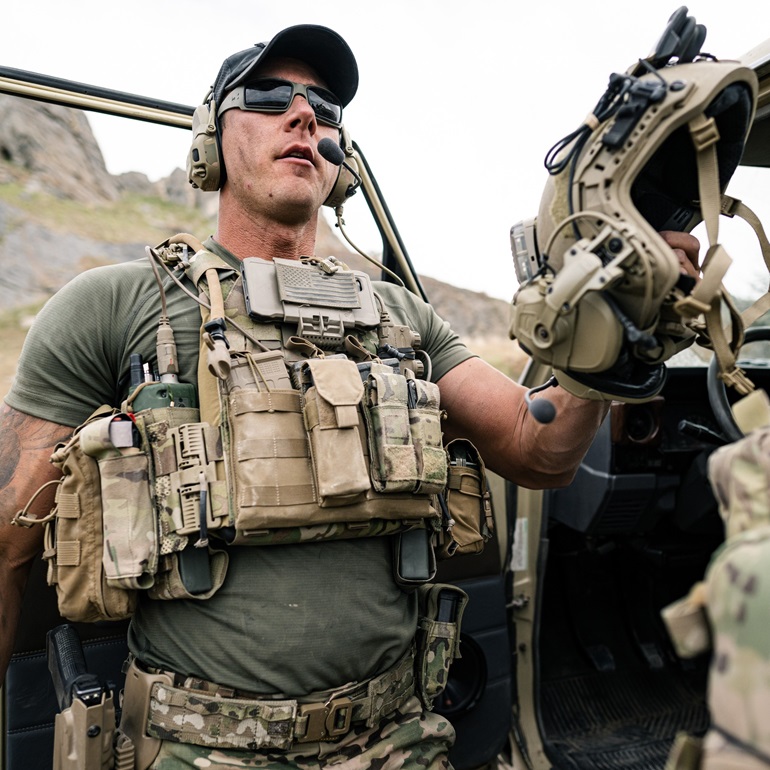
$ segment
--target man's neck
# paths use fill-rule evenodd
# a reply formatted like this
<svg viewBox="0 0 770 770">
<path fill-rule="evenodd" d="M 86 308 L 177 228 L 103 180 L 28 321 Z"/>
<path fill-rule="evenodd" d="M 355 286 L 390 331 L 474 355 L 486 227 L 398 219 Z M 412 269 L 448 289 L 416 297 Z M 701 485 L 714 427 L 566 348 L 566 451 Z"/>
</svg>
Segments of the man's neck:
<svg viewBox="0 0 770 770">
<path fill-rule="evenodd" d="M 290 259 L 298 259 L 303 256 L 310 256 L 314 255 L 318 215 L 316 213 L 308 222 L 297 224 L 284 223 L 262 217 L 240 214 L 236 216 L 226 214 L 220 207 L 219 220 L 215 240 L 238 258 L 257 257 L 270 260 L 275 258 Z"/>
</svg>

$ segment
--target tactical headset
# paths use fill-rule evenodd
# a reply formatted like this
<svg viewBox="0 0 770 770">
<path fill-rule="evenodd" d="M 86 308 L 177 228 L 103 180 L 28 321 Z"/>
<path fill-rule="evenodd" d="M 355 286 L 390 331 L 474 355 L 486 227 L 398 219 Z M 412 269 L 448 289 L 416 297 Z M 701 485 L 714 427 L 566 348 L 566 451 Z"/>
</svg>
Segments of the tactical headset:
<svg viewBox="0 0 770 770">
<path fill-rule="evenodd" d="M 208 192 L 220 190 L 226 179 L 226 172 L 222 158 L 220 143 L 221 139 L 219 121 L 216 114 L 218 106 L 210 93 L 204 103 L 195 109 L 192 122 L 192 143 L 187 159 L 187 173 L 190 184 L 194 187 Z M 340 146 L 344 156 L 344 163 L 339 164 L 339 171 L 333 187 L 323 205 L 335 208 L 343 204 L 357 189 L 356 176 L 358 169 L 351 140 L 343 125 L 340 129 Z"/>
</svg>

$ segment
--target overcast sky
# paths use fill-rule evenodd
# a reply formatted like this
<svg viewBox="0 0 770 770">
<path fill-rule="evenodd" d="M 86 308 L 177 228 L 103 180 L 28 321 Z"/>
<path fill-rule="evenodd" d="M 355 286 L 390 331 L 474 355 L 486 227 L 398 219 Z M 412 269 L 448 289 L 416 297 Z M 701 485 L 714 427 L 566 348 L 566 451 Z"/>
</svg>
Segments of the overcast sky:
<svg viewBox="0 0 770 770">
<path fill-rule="evenodd" d="M 578 126 L 602 94 L 612 71 L 623 71 L 650 52 L 678 4 L 669 0 L 598 2 L 570 0 L 407 0 L 312 2 L 305 0 L 134 0 L 122 4 L 94 0 L 29 0 L 4 7 L 0 64 L 194 106 L 201 102 L 224 57 L 295 23 L 317 23 L 332 27 L 344 36 L 359 59 L 360 92 L 346 112 L 345 123 L 367 157 L 413 261 L 420 273 L 509 300 L 516 286 L 508 232 L 515 221 L 536 214 L 546 176 L 542 157 L 555 142 Z M 157 180 L 185 162 L 188 132 L 90 113 L 89 117 L 111 172 L 140 171 Z M 701 0 L 688 4 L 690 14 L 709 29 L 704 49 L 720 58 L 738 58 L 770 36 L 770 3 L 765 0 Z M 375 245 L 367 211 L 353 199 L 344 209 L 350 235 L 367 249 Z M 736 259 L 758 274 L 761 258 L 755 250 Z M 744 200 L 761 213 L 762 205 L 745 194 Z"/>
</svg>

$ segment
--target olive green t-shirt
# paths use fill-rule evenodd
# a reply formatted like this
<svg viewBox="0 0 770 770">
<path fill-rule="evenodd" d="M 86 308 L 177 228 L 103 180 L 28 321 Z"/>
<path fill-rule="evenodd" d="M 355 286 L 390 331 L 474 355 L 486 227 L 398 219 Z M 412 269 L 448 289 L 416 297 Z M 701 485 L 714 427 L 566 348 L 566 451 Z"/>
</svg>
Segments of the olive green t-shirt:
<svg viewBox="0 0 770 770">
<path fill-rule="evenodd" d="M 147 663 L 248 691 L 296 696 L 362 680 L 392 666 L 405 651 L 416 630 L 415 598 L 401 590 L 392 577 L 391 538 L 365 539 L 258 547 L 229 547 L 229 569 L 223 587 L 209 600 L 154 601 L 142 596 L 128 632 L 131 651 Z M 145 259 L 89 270 L 74 279 L 45 305 L 28 334 L 7 403 L 21 412 L 75 428 L 102 404 L 119 405 L 129 389 L 129 356 L 136 352 L 153 367 L 155 360 L 155 335 L 161 308 L 160 293 L 149 261 Z M 434 382 L 472 354 L 428 305 L 408 291 L 391 284 L 373 282 L 393 321 L 420 332 L 422 349 L 430 355 Z M 196 382 L 200 316 L 197 303 L 164 275 L 168 317 L 176 337 L 181 382 Z M 205 246 L 238 268 L 238 260 L 209 238 Z"/>
</svg>

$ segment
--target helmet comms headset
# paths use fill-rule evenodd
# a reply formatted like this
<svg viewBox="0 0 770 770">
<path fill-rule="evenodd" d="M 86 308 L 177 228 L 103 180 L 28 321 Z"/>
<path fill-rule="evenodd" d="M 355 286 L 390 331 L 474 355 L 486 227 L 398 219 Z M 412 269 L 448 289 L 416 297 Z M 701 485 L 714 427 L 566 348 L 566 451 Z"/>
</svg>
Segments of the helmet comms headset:
<svg viewBox="0 0 770 770">
<path fill-rule="evenodd" d="M 221 124 L 217 111 L 228 93 L 254 78 L 257 67 L 269 58 L 284 57 L 300 59 L 314 68 L 343 106 L 347 105 L 355 94 L 358 84 L 358 68 L 352 52 L 345 41 L 333 30 L 318 25 L 297 25 L 283 30 L 266 43 L 261 43 L 232 55 L 225 60 L 212 87 L 201 105 L 194 111 L 192 123 L 192 140 L 187 159 L 188 182 L 204 191 L 220 190 L 226 179 L 226 171 L 220 150 Z M 351 141 L 344 127 L 340 125 L 340 147 L 343 155 L 336 181 L 324 204 L 336 208 L 355 192 L 360 182 Z"/>
<path fill-rule="evenodd" d="M 659 393 L 665 381 L 664 360 L 693 342 L 698 331 L 722 358 L 724 372 L 737 378 L 734 353 L 742 341 L 742 325 L 736 320 L 732 342 L 726 341 L 719 318 L 722 301 L 737 315 L 720 281 L 731 261 L 718 242 L 718 216 L 729 208 L 724 190 L 739 163 L 756 105 L 757 81 L 754 71 L 736 61 L 720 61 L 700 51 L 707 32 L 681 9 L 674 13 L 654 51 L 623 74 L 612 74 L 606 91 L 580 127 L 551 148 L 544 161 L 549 173 L 537 217 L 514 225 L 510 234 L 519 287 L 513 299 L 510 334 L 538 362 L 552 366 L 559 384 L 581 397 L 633 401 L 646 401 Z M 664 230 L 688 231 L 705 220 L 710 245 L 700 282 L 681 274 L 677 257 L 659 233 Z"/>
</svg>

